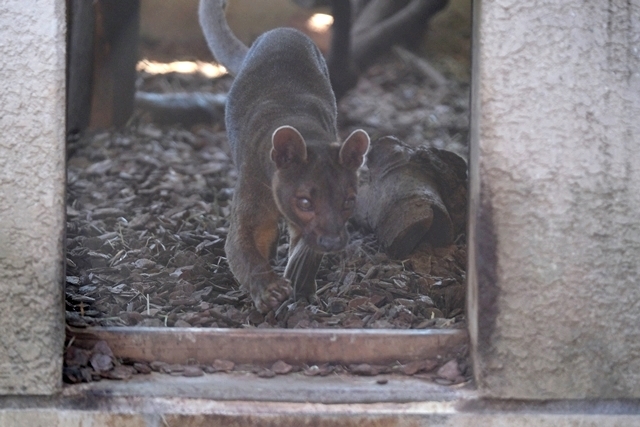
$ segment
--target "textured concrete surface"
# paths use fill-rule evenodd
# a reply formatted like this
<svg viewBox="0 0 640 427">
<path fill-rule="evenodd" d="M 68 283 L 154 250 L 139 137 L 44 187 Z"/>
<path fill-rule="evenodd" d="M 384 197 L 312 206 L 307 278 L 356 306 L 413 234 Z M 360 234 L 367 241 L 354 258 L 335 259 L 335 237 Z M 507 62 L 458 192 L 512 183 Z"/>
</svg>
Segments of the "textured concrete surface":
<svg viewBox="0 0 640 427">
<path fill-rule="evenodd" d="M 508 399 L 599 398 L 640 398 L 640 275 L 638 268 L 640 257 L 640 95 L 640 0 L 611 0 L 607 2 L 476 0 L 473 151 L 472 156 L 472 224 L 470 316 L 479 393 Z M 64 191 L 64 1 L 7 0 L 0 3 L 0 189 L 0 394 L 50 394 L 60 387 L 63 331 L 62 302 Z M 453 402 L 351 405 L 225 403 L 201 400 L 130 397 L 81 410 L 95 395 L 83 400 L 39 405 L 37 398 L 0 404 L 0 426 L 163 425 L 303 425 L 360 425 L 377 420 L 377 425 L 496 426 L 616 426 L 640 424 L 637 411 L 545 410 L 460 410 Z"/>
<path fill-rule="evenodd" d="M 477 412 L 460 410 L 455 404 L 434 402 L 399 404 L 380 404 L 322 405 L 310 403 L 222 402 L 175 398 L 171 399 L 145 399 L 100 401 L 101 409 L 34 407 L 0 409 L 0 424 L 4 427 L 73 427 L 96 426 L 131 427 L 164 427 L 169 426 L 192 427 L 237 427 L 264 426 L 293 427 L 306 426 L 329 427 L 339 426 L 418 427 L 620 427 L 639 425 L 640 417 L 637 413 L 610 414 L 598 409 L 587 411 L 571 409 L 559 412 L 546 414 L 533 408 L 503 412 L 490 410 Z"/>
<path fill-rule="evenodd" d="M 443 386 L 423 379 L 398 375 L 357 376 L 334 374 L 323 377 L 312 377 L 299 373 L 292 373 L 271 378 L 260 378 L 253 374 L 238 372 L 230 372 L 191 378 L 180 377 L 163 374 L 138 375 L 127 381 L 103 381 L 95 383 L 78 384 L 64 389 L 63 396 L 70 399 L 88 395 L 105 396 L 116 398 L 131 398 L 140 397 L 169 399 L 174 397 L 193 398 L 215 401 L 242 401 L 296 403 L 314 402 L 325 404 L 396 403 L 427 401 L 453 404 L 457 401 L 476 397 L 472 385 Z"/>
<path fill-rule="evenodd" d="M 471 156 L 472 205 L 470 281 L 470 313 L 472 340 L 477 353 L 475 368 L 479 389 L 488 396 L 530 399 L 567 398 L 640 398 L 640 130 L 640 0 L 615 0 L 600 2 L 538 0 L 534 1 L 493 0 L 475 2 L 473 145 Z"/>
<path fill-rule="evenodd" d="M 64 328 L 62 292 L 63 267 L 64 193 L 65 171 L 64 167 L 65 57 L 65 1 L 7 0 L 0 3 L 0 143 L 0 295 L 0 394 L 45 394 L 54 392 L 60 385 Z"/>
</svg>

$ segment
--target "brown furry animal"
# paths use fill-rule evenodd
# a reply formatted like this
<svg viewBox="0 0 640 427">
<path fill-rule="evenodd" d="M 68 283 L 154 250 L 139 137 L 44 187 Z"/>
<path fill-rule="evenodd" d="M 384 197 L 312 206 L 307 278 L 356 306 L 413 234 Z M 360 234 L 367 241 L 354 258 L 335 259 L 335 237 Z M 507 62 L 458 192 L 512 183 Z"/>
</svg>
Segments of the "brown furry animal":
<svg viewBox="0 0 640 427">
<path fill-rule="evenodd" d="M 338 141 L 335 98 L 330 85 L 327 67 L 321 53 L 308 37 L 296 30 L 281 28 L 264 33 L 249 49 L 232 34 L 225 20 L 223 0 L 201 0 L 199 12 L 201 26 L 213 54 L 235 77 L 226 105 L 226 126 L 233 157 L 238 173 L 228 237 L 225 248 L 231 270 L 241 285 L 248 289 L 257 308 L 263 312 L 275 309 L 294 292 L 294 297 L 308 297 L 316 293 L 315 276 L 324 253 L 341 250 L 347 242 L 346 223 L 354 210 L 357 187 L 357 174 L 369 147 L 369 136 L 362 130 L 355 130 L 342 144 Z M 290 235 L 289 260 L 283 278 L 270 268 L 269 260 L 273 255 L 278 235 L 278 221 L 282 216 L 286 219 Z"/>
</svg>

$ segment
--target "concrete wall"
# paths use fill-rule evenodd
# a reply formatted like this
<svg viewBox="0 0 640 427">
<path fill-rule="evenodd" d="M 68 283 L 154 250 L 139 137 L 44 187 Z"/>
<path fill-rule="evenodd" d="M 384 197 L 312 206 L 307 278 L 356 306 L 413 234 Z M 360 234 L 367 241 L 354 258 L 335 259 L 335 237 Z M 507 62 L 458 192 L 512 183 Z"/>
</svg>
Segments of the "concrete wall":
<svg viewBox="0 0 640 427">
<path fill-rule="evenodd" d="M 572 398 L 640 398 L 640 0 L 613 0 L 596 2 L 537 0 L 533 1 L 487 0 L 475 2 L 472 154 L 472 215 L 471 282 L 470 307 L 473 341 L 476 350 L 475 369 L 480 390 L 490 396 L 529 399 Z"/>
<path fill-rule="evenodd" d="M 529 407 L 520 409 L 496 410 L 489 409 L 475 410 L 457 410 L 455 404 L 428 402 L 401 404 L 377 404 L 321 405 L 314 403 L 242 402 L 226 402 L 195 399 L 111 399 L 107 401 L 98 397 L 92 396 L 101 403 L 100 409 L 78 409 L 39 407 L 16 409 L 0 407 L 0 426 L 5 427 L 87 427 L 91 426 L 138 427 L 241 427 L 264 426 L 293 427 L 305 426 L 324 427 L 360 427 L 365 426 L 396 427 L 627 427 L 639 425 L 640 417 L 634 409 L 615 404 L 610 405 L 608 410 L 598 406 L 580 410 L 574 407 L 538 409 Z"/>
<path fill-rule="evenodd" d="M 167 407 L 167 401 L 159 402 L 150 402 L 144 413 L 137 408 L 132 411 L 111 408 L 98 411 L 58 409 L 27 410 L 0 410 L 0 424 L 4 427 L 69 427 L 92 426 L 143 427 L 179 426 L 184 427 L 241 427 L 259 426 L 297 427 L 301 426 L 334 427 L 392 426 L 397 427 L 538 427 L 542 426 L 563 427 L 626 427 L 637 426 L 640 416 L 627 414 L 584 414 L 496 413 L 488 414 L 447 412 L 442 414 L 429 408 L 406 408 L 394 406 L 366 407 L 359 405 L 345 405 L 341 408 L 313 404 L 301 405 L 292 404 L 272 405 L 257 404 L 232 405 L 214 402 L 196 405 L 181 401 L 182 406 L 188 406 L 187 410 L 181 408 Z"/>
<path fill-rule="evenodd" d="M 640 398 L 640 149 L 640 53 L 640 0 L 611 0 L 607 2 L 486 0 L 475 2 L 475 40 L 473 138 L 471 161 L 472 191 L 470 287 L 470 318 L 478 389 L 487 396 L 511 399 L 598 398 Z M 62 299 L 62 235 L 64 220 L 64 1 L 4 0 L 0 7 L 0 206 L 0 394 L 43 394 L 56 392 L 60 384 L 63 334 Z"/>
<path fill-rule="evenodd" d="M 45 1 L 33 0 L 3 0 L 0 4 L 0 126 L 0 296 L 0 394 L 50 394 L 60 387 L 64 328 L 62 289 L 63 270 L 64 190 L 65 177 L 64 160 L 65 70 L 65 11 L 64 0 Z"/>
</svg>

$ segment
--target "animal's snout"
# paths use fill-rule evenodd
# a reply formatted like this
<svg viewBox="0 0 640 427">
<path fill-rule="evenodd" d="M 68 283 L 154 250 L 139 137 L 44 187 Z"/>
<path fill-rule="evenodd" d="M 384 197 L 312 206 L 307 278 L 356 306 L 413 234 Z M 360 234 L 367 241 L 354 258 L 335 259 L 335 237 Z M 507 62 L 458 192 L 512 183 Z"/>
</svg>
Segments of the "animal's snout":
<svg viewBox="0 0 640 427">
<path fill-rule="evenodd" d="M 317 238 L 317 244 L 319 248 L 326 252 L 332 252 L 337 251 L 343 248 L 346 244 L 346 240 L 343 236 L 339 235 L 335 236 L 329 235 L 322 235 Z"/>
</svg>

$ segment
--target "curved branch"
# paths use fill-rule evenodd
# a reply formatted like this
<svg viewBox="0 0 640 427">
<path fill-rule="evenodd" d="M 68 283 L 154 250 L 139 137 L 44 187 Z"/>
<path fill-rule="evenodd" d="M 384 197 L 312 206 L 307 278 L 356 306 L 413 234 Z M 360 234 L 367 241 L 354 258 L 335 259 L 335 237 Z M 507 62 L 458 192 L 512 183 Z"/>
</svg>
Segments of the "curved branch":
<svg viewBox="0 0 640 427">
<path fill-rule="evenodd" d="M 426 22 L 435 14 L 446 6 L 449 0 L 412 0 L 404 8 L 381 22 L 373 24 L 357 34 L 352 31 L 352 50 L 354 54 L 354 61 L 359 68 L 363 69 L 372 63 L 375 58 L 396 44 L 415 39 L 421 32 Z"/>
</svg>

